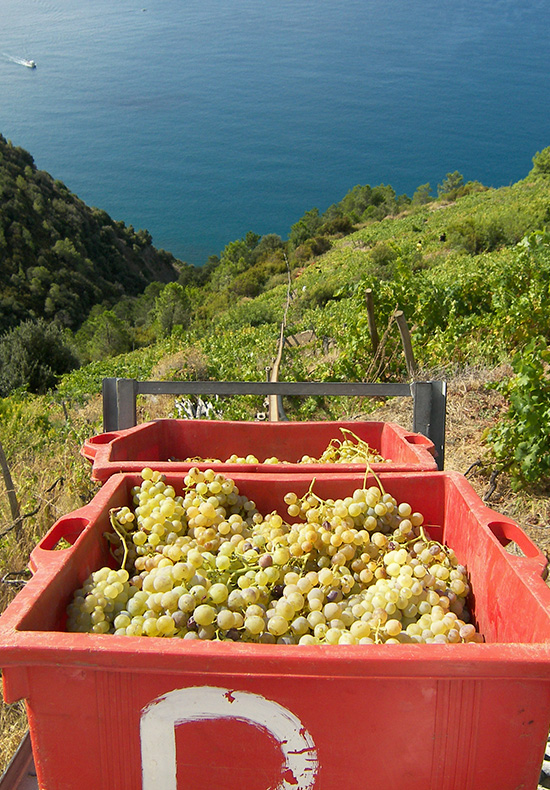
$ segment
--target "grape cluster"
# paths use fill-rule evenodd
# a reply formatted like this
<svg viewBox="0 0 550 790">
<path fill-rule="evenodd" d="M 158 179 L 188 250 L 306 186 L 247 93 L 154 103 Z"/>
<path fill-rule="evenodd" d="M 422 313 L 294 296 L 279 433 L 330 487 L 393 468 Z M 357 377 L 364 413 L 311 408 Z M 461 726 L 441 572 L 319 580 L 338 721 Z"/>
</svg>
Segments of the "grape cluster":
<svg viewBox="0 0 550 790">
<path fill-rule="evenodd" d="M 344 436 L 342 440 L 336 439 L 332 439 L 319 458 L 306 455 L 301 458 L 301 463 L 357 463 L 361 464 L 372 463 L 389 462 L 389 459 L 385 459 L 380 453 L 358 437 L 351 431 L 342 427 L 340 429 Z"/>
<path fill-rule="evenodd" d="M 362 464 L 387 462 L 391 459 L 386 459 L 376 450 L 371 447 L 348 429 L 341 427 L 340 430 L 345 437 L 341 440 L 336 438 L 332 439 L 319 457 L 315 457 L 307 454 L 302 456 L 298 463 L 305 464 L 347 463 Z M 254 453 L 243 456 L 232 454 L 222 463 L 231 464 L 285 464 L 289 462 L 273 456 L 266 458 L 262 463 Z M 195 457 L 186 458 L 185 462 L 198 463 L 221 463 L 221 459 Z"/>
<path fill-rule="evenodd" d="M 111 514 L 112 532 L 107 535 L 120 571 L 104 567 L 92 574 L 75 594 L 68 608 L 67 628 L 71 631 L 147 636 L 289 644 L 455 643 L 484 641 L 470 620 L 466 602 L 470 589 L 465 568 L 459 564 L 453 550 L 429 537 L 422 515 L 384 491 L 381 485 L 359 488 L 344 498 L 323 500 L 311 489 L 302 497 L 291 491 L 285 495 L 288 521 L 275 511 L 264 516 L 258 512 L 255 503 L 240 493 L 234 481 L 210 469 L 192 468 L 185 477 L 183 493 L 178 494 L 159 472 L 147 468 L 142 471 L 143 483 L 133 489 L 133 509 L 124 506 Z"/>
</svg>

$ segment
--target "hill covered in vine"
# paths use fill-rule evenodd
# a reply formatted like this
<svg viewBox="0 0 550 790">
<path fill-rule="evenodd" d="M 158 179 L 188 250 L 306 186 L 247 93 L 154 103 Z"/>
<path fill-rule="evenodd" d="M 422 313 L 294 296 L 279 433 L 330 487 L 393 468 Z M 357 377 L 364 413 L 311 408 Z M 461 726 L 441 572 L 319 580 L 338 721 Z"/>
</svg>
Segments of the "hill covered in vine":
<svg viewBox="0 0 550 790">
<path fill-rule="evenodd" d="M 534 156 L 532 169 L 521 182 L 497 190 L 464 180 L 459 173 L 448 173 L 433 196 L 430 184 L 421 185 L 412 197 L 398 196 L 390 186 L 357 186 L 325 212 L 312 207 L 291 227 L 288 240 L 251 233 L 230 243 L 198 271 L 152 249 L 146 231 L 135 232 L 96 209 L 88 209 L 62 185 L 36 170 L 29 154 L 0 141 L 0 438 L 22 515 L 16 519 L 6 485 L 0 480 L 0 559 L 5 583 L 0 590 L 0 611 L 25 581 L 29 553 L 55 520 L 89 502 L 97 488 L 79 451 L 85 439 L 102 430 L 101 381 L 106 375 L 142 379 L 263 380 L 276 355 L 280 336 L 286 337 L 279 378 L 287 380 L 410 380 L 394 316 L 401 309 L 410 328 L 418 378 L 449 378 L 445 468 L 467 474 L 480 495 L 490 489 L 491 504 L 518 522 L 540 549 L 549 553 L 550 417 L 550 147 Z M 407 424 L 411 414 L 405 398 L 372 403 L 359 399 L 285 398 L 285 411 L 290 419 L 377 419 Z M 26 726 L 22 708 L 2 706 L 0 766 L 3 770 Z M 264 404 L 249 396 L 214 401 L 216 418 L 252 420 Z M 140 396 L 138 404 L 139 420 L 183 416 L 180 403 L 172 397 Z M 372 298 L 380 343 L 375 351 L 366 304 L 367 295 Z"/>
<path fill-rule="evenodd" d="M 138 232 L 110 220 L 104 211 L 88 208 L 62 185 L 35 169 L 30 155 L 2 141 L 2 254 L 0 292 L 5 334 L 0 349 L 0 396 L 19 388 L 43 393 L 72 368 L 81 366 L 61 387 L 96 392 L 102 375 L 159 376 L 204 379 L 263 379 L 275 356 L 282 322 L 287 337 L 309 331 L 309 344 L 286 347 L 280 377 L 292 380 L 397 380 L 408 375 L 394 316 L 400 309 L 409 323 L 418 370 L 442 372 L 473 364 L 497 365 L 510 359 L 530 341 L 550 338 L 550 237 L 546 229 L 550 219 L 550 147 L 534 155 L 532 170 L 519 183 L 492 189 L 452 171 L 438 184 L 435 196 L 429 183 L 419 186 L 412 197 L 397 195 L 390 185 L 358 185 L 323 212 L 311 208 L 290 228 L 287 241 L 275 234 L 259 235 L 250 231 L 197 268 L 176 262 L 169 254 L 152 249 L 147 231 Z M 371 293 L 381 343 L 374 354 L 365 298 Z M 56 369 L 38 369 L 47 355 L 48 346 L 69 348 Z M 319 406 L 314 402 L 296 413 L 302 417 Z"/>
<path fill-rule="evenodd" d="M 177 279 L 183 266 L 169 253 L 157 250 L 152 246 L 150 234 L 145 230 L 134 231 L 132 227 L 113 220 L 105 211 L 89 207 L 62 183 L 36 167 L 31 154 L 0 136 L 0 334 L 15 327 L 23 321 L 42 318 L 76 330 L 97 303 L 111 305 L 126 295 L 136 296 L 151 282 L 166 283 Z"/>
</svg>

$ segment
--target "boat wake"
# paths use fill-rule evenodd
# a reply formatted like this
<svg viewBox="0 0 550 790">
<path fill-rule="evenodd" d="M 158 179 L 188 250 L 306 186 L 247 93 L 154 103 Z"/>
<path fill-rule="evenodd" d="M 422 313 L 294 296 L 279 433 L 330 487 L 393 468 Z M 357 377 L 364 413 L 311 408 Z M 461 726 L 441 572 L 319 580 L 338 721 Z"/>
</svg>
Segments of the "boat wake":
<svg viewBox="0 0 550 790">
<path fill-rule="evenodd" d="M 36 68 L 36 64 L 34 60 L 32 60 L 16 57 L 3 53 L 3 57 L 16 64 L 25 66 L 32 69 Z"/>
</svg>

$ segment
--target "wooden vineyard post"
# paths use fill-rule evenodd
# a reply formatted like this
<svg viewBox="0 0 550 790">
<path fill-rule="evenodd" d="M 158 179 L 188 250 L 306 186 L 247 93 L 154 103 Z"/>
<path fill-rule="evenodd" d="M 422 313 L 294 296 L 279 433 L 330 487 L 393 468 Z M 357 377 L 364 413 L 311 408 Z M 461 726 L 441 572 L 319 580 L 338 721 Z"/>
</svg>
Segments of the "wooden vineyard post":
<svg viewBox="0 0 550 790">
<path fill-rule="evenodd" d="M 18 502 L 7 461 L 1 442 L 0 443 L 0 466 L 6 488 L 10 509 L 14 527 L 16 540 L 21 539 L 21 526 L 22 520 Z"/>
<path fill-rule="evenodd" d="M 276 395 L 270 394 L 268 397 L 268 420 L 271 422 L 277 422 L 285 418 L 282 406 L 282 400 L 280 395 Z M 269 379 L 270 382 L 277 382 L 278 378 L 279 368 L 282 357 L 284 342 L 284 330 L 285 326 L 283 322 L 281 329 L 277 356 L 272 367 Z"/>
<path fill-rule="evenodd" d="M 410 335 L 406 320 L 403 311 L 399 310 L 394 313 L 394 317 L 398 325 L 405 356 L 408 374 L 411 379 L 416 375 L 416 368 Z"/>
<path fill-rule="evenodd" d="M 281 325 L 277 355 L 271 370 L 269 382 L 278 382 L 279 368 L 282 358 L 285 341 L 285 331 L 289 306 L 292 299 L 291 290 L 291 274 L 288 260 L 285 254 L 285 259 L 288 279 L 286 300 L 283 318 Z M 286 420 L 281 396 L 270 394 L 268 397 L 268 421 L 273 422 L 277 422 L 281 420 Z"/>
<path fill-rule="evenodd" d="M 377 353 L 379 345 L 379 338 L 375 321 L 374 306 L 374 302 L 372 293 L 372 289 L 368 288 L 365 293 L 366 295 L 366 302 L 367 312 L 369 331 L 371 339 L 373 357 L 375 357 Z"/>
</svg>

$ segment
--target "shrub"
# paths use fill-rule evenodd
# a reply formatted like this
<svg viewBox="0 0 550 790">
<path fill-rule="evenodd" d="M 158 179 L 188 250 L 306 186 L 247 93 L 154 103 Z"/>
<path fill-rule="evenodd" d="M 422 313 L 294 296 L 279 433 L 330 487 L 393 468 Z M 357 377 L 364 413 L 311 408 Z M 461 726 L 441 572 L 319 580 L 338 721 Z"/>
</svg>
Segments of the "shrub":
<svg viewBox="0 0 550 790">
<path fill-rule="evenodd" d="M 398 253 L 394 246 L 389 243 L 381 241 L 376 243 L 376 244 L 372 249 L 369 256 L 372 262 L 376 267 L 380 266 L 384 267 L 393 262 L 397 259 Z"/>
<path fill-rule="evenodd" d="M 263 282 L 262 273 L 259 267 L 251 267 L 234 278 L 230 285 L 229 290 L 238 295 L 252 297 L 256 296 L 261 292 Z"/>
<path fill-rule="evenodd" d="M 327 280 L 321 280 L 313 283 L 312 285 L 308 286 L 301 299 L 303 306 L 307 308 L 322 307 L 335 297 L 335 293 L 337 289 L 335 283 Z"/>
<path fill-rule="evenodd" d="M 65 340 L 65 335 L 57 325 L 38 320 L 25 322 L 3 336 L 0 346 L 0 396 L 5 397 L 15 389 L 22 388 L 34 393 L 42 394 L 55 386 L 60 375 L 78 367 L 79 361 Z"/>
<path fill-rule="evenodd" d="M 486 440 L 497 470 L 509 472 L 513 490 L 536 485 L 547 479 L 550 472 L 550 377 L 549 373 L 550 351 L 544 338 L 539 337 L 531 340 L 513 359 L 514 377 L 498 387 L 509 397 L 509 408 L 497 425 L 487 433 Z"/>
<path fill-rule="evenodd" d="M 532 160 L 533 162 L 533 167 L 531 171 L 531 175 L 550 175 L 550 146 L 536 153 Z"/>
<path fill-rule="evenodd" d="M 356 229 L 349 216 L 338 216 L 325 222 L 320 229 L 322 234 L 335 236 L 340 235 L 344 236 L 350 234 Z"/>
<path fill-rule="evenodd" d="M 476 255 L 484 251 L 491 251 L 495 249 L 506 241 L 506 235 L 500 221 L 496 219 L 486 220 L 469 217 L 459 223 L 449 226 L 448 233 L 448 238 L 452 247 L 466 252 L 472 255 Z"/>
<path fill-rule="evenodd" d="M 304 262 L 315 256 L 319 256 L 331 248 L 331 243 L 329 239 L 324 236 L 317 236 L 308 240 L 295 249 L 294 254 L 295 260 Z"/>
</svg>

